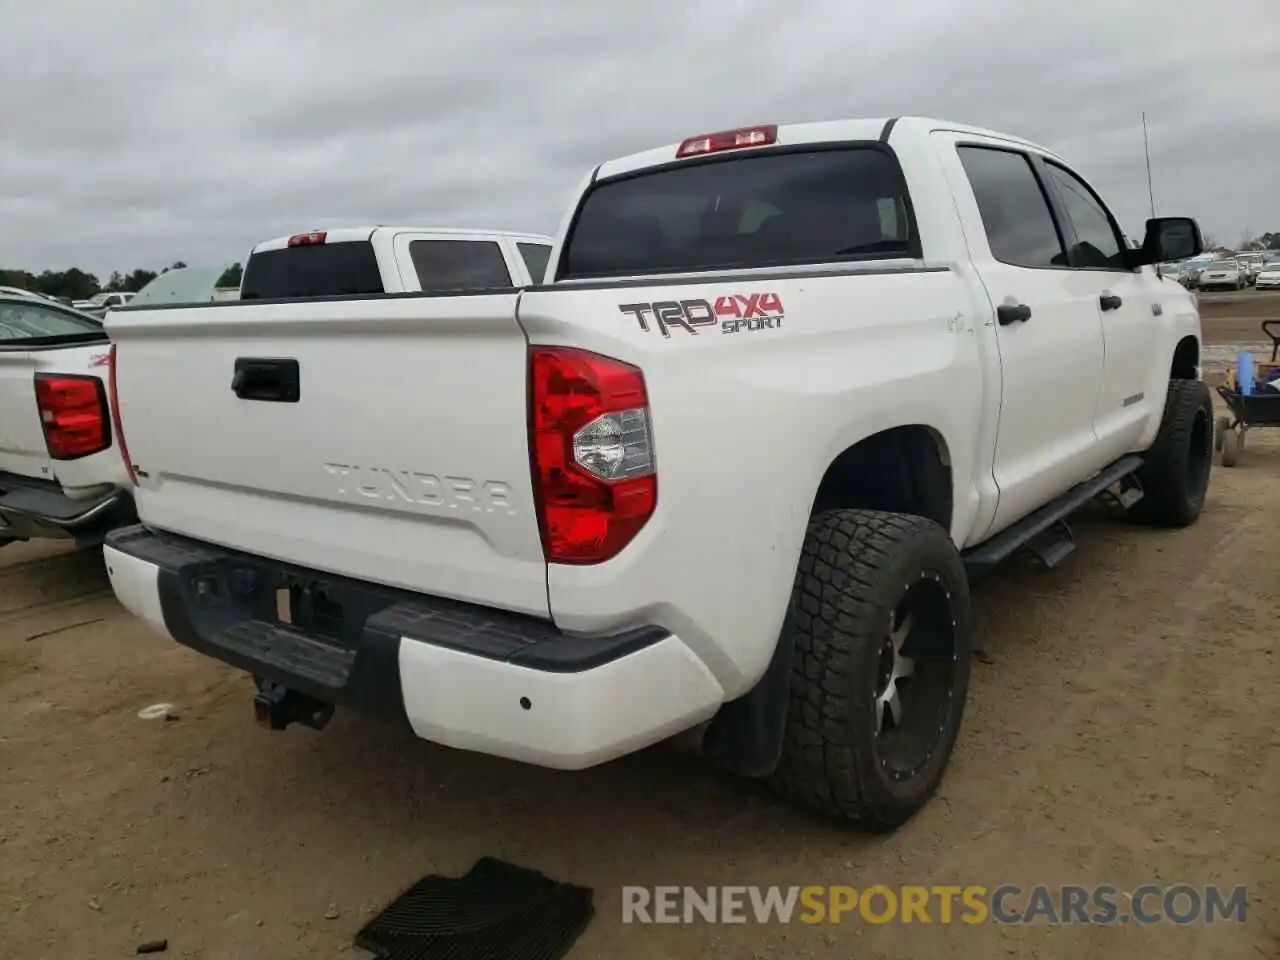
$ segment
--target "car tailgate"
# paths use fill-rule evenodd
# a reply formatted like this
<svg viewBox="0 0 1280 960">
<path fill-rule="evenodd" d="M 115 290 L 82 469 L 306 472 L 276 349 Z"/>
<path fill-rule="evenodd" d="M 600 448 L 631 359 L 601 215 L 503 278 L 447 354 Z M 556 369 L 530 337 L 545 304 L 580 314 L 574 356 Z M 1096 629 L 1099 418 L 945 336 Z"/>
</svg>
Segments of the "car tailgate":
<svg viewBox="0 0 1280 960">
<path fill-rule="evenodd" d="M 533 498 L 527 431 L 527 344 L 515 318 L 515 292 L 498 294 L 276 302 L 235 301 L 199 307 L 113 310 L 106 325 L 116 345 L 115 385 L 125 446 L 137 474 L 138 515 L 148 526 L 329 573 L 536 615 L 547 616 L 545 565 Z"/>
</svg>

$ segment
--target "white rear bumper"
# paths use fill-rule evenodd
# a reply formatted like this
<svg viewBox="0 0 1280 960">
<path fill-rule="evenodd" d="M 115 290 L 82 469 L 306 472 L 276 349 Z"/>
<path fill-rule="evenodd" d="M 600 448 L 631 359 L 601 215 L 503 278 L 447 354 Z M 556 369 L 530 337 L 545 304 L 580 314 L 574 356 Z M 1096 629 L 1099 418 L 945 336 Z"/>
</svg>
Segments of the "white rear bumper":
<svg viewBox="0 0 1280 960">
<path fill-rule="evenodd" d="M 400 636 L 396 676 L 384 679 L 398 687 L 407 720 L 418 737 L 445 745 L 553 768 L 580 770 L 649 746 L 709 719 L 722 704 L 725 695 L 711 673 L 677 636 L 670 636 L 614 660 L 577 672 L 555 672 L 518 665 Z M 160 632 L 176 640 L 166 621 L 159 582 L 160 566 L 107 545 L 103 552 L 115 595 L 126 608 Z"/>
</svg>

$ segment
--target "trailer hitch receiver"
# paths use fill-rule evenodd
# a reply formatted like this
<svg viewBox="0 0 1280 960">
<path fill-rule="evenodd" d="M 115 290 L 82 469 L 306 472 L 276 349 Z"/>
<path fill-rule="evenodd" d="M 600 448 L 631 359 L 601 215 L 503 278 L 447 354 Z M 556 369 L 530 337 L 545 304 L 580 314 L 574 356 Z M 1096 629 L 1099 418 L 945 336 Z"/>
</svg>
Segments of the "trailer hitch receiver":
<svg viewBox="0 0 1280 960">
<path fill-rule="evenodd" d="M 272 730 L 283 730 L 293 723 L 299 723 L 314 730 L 321 730 L 328 724 L 335 712 L 334 706 L 277 683 L 255 678 L 258 690 L 253 702 L 255 720 L 261 725 Z"/>
</svg>

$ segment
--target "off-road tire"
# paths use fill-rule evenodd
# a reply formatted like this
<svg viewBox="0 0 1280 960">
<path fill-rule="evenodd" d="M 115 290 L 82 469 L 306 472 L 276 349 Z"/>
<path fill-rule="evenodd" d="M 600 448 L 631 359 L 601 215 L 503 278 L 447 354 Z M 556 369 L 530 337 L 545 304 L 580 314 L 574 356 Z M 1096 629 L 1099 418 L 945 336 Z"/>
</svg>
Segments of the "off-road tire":
<svg viewBox="0 0 1280 960">
<path fill-rule="evenodd" d="M 1144 496 L 1129 509 L 1129 516 L 1137 522 L 1160 527 L 1185 527 L 1195 522 L 1203 510 L 1211 473 L 1214 448 L 1214 412 L 1208 386 L 1201 380 L 1175 379 L 1169 382 L 1163 416 L 1156 438 L 1136 475 Z"/>
<path fill-rule="evenodd" d="M 972 647 L 970 593 L 964 565 L 946 530 L 931 520 L 910 515 L 848 509 L 823 512 L 810 519 L 782 638 L 793 645 L 792 673 L 781 760 L 769 783 L 774 792 L 798 807 L 823 817 L 878 831 L 890 831 L 910 819 L 935 792 L 952 753 L 961 722 L 968 685 Z M 889 630 L 894 609 L 911 585 L 925 578 L 936 580 L 949 595 L 954 656 L 952 695 L 942 710 L 937 743 L 918 771 L 905 780 L 894 779 L 879 762 L 876 746 L 875 698 L 880 647 Z"/>
</svg>

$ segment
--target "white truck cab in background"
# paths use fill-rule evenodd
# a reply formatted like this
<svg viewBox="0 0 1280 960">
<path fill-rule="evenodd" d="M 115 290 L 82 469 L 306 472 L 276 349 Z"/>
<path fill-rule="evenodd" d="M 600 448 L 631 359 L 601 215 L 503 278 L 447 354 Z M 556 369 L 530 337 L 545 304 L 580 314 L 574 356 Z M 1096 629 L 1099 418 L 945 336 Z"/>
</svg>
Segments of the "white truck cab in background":
<svg viewBox="0 0 1280 960">
<path fill-rule="evenodd" d="M 377 226 L 314 231 L 266 240 L 253 248 L 242 273 L 240 300 L 279 299 L 416 292 L 450 293 L 460 290 L 518 288 L 542 281 L 554 239 L 534 234 L 463 229 Z"/>
<path fill-rule="evenodd" d="M 400 232 L 358 234 L 355 257 L 345 232 L 280 241 L 249 258 L 242 301 L 204 306 L 123 308 L 108 315 L 120 440 L 142 524 L 110 535 L 104 551 L 114 590 L 125 606 L 177 641 L 253 674 L 263 723 L 323 726 L 337 704 L 393 719 L 438 743 L 565 769 L 591 766 L 703 725 L 703 752 L 736 773 L 764 778 L 799 806 L 839 819 L 892 828 L 920 809 L 940 781 L 961 724 L 974 640 L 968 580 L 1019 552 L 1051 568 L 1071 553 L 1069 514 L 1099 496 L 1136 522 L 1178 528 L 1200 516 L 1210 477 L 1213 407 L 1199 374 L 1201 331 L 1194 298 L 1151 266 L 1196 255 L 1204 245 L 1194 220 L 1153 218 L 1137 251 L 1087 180 L 1053 152 L 1020 138 L 944 121 L 904 118 L 765 126 L 718 132 L 604 163 L 589 174 L 557 235 L 542 282 L 524 287 L 519 240 L 494 242 L 484 267 L 450 237 Z"/>
</svg>

